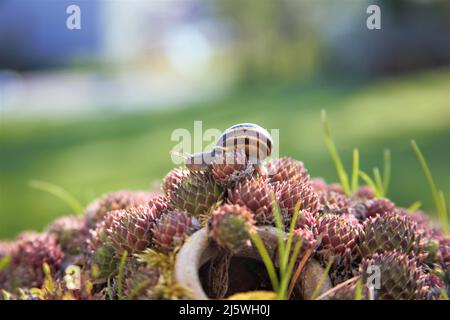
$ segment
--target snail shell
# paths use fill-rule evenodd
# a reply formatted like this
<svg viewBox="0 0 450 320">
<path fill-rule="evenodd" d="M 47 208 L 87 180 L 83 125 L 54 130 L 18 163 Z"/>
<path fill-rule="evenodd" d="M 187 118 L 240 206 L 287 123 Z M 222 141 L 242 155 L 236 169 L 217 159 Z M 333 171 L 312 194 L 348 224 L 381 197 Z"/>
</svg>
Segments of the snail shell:
<svg viewBox="0 0 450 320">
<path fill-rule="evenodd" d="M 247 159 L 250 164 L 257 165 L 263 160 L 271 154 L 273 142 L 269 133 L 263 128 L 255 124 L 249 123 L 241 123 L 233 126 L 224 131 L 219 138 L 213 151 L 207 152 L 197 153 L 189 156 L 186 162 L 187 168 L 192 171 L 199 171 L 207 169 L 208 165 L 219 155 L 223 155 L 224 153 L 233 152 L 240 150 L 245 153 Z"/>
</svg>

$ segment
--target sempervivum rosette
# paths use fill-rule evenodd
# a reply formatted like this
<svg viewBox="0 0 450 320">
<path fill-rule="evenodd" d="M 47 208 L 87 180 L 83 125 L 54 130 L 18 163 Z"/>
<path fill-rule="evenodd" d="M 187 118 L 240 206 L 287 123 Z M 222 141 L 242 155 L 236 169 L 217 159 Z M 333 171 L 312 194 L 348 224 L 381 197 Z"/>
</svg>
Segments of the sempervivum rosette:
<svg viewBox="0 0 450 320">
<path fill-rule="evenodd" d="M 325 214 L 330 213 L 339 215 L 342 214 L 347 214 L 351 211 L 355 204 L 350 198 L 343 194 L 333 191 L 326 190 L 318 193 L 318 198 L 319 202 L 318 211 L 321 214 Z"/>
<path fill-rule="evenodd" d="M 284 157 L 277 159 L 272 159 L 268 161 L 266 166 L 269 179 L 269 183 L 274 184 L 281 182 L 287 181 L 298 182 L 302 183 L 308 181 L 309 181 L 309 176 L 307 171 L 302 162 L 296 160 L 288 157 Z"/>
<path fill-rule="evenodd" d="M 172 251 L 178 246 L 182 244 L 186 237 L 190 235 L 194 232 L 199 229 L 199 221 L 185 212 L 174 210 L 176 211 L 171 211 L 164 214 L 158 219 L 156 221 L 153 227 L 153 243 L 159 251 L 166 252 Z"/>
<path fill-rule="evenodd" d="M 278 184 L 277 189 L 277 198 L 279 205 L 285 224 L 289 225 L 294 214 L 297 204 L 299 204 L 299 209 L 308 213 L 307 215 L 311 216 L 317 213 L 318 207 L 318 198 L 316 192 L 314 192 L 308 181 L 303 183 L 294 181 Z M 310 228 L 312 220 L 306 219 L 304 222 L 309 224 Z M 307 218 L 305 213 L 303 217 Z"/>
<path fill-rule="evenodd" d="M 110 227 L 106 231 L 108 237 L 112 245 L 120 255 L 125 250 L 129 255 L 142 251 L 151 245 L 152 237 L 152 227 L 155 221 L 161 214 L 154 205 L 141 205 L 143 206 L 133 207 L 126 210 L 118 210 L 114 211 L 113 219 Z"/>
<path fill-rule="evenodd" d="M 294 241 L 301 241 L 301 245 L 299 253 L 299 258 L 303 257 L 306 252 L 312 249 L 312 253 L 316 249 L 318 242 L 314 236 L 313 232 L 308 228 L 304 227 L 300 227 L 294 230 Z"/>
<path fill-rule="evenodd" d="M 86 221 L 84 217 L 74 216 L 66 216 L 57 219 L 47 228 L 47 232 L 55 237 L 56 241 L 62 248 L 66 255 L 76 255 L 82 253 L 85 247 L 85 241 L 89 234 L 89 230 L 86 224 Z"/>
<path fill-rule="evenodd" d="M 433 274 L 428 273 L 423 275 L 419 280 L 420 284 L 419 283 L 419 288 L 417 293 L 418 299 L 423 300 L 437 300 L 443 298 L 442 293 L 445 287 L 444 281 L 437 276 Z"/>
<path fill-rule="evenodd" d="M 0 241 L 0 261 L 2 261 L 5 257 L 9 256 L 10 258 L 17 246 L 16 242 L 8 241 Z M 6 288 L 7 286 L 7 281 L 9 280 L 11 271 L 7 266 L 0 270 L 0 288 Z"/>
<path fill-rule="evenodd" d="M 422 278 L 425 274 L 417 264 L 416 260 L 411 258 L 399 251 L 390 251 L 382 254 L 374 254 L 372 258 L 364 259 L 361 264 L 359 270 L 365 284 L 368 281 L 370 276 L 375 275 L 379 270 L 379 276 L 374 279 L 370 278 L 373 282 L 379 281 L 379 288 L 375 288 L 375 298 L 381 300 L 400 300 L 419 299 L 421 296 L 420 292 L 423 285 Z"/>
<path fill-rule="evenodd" d="M 218 245 L 232 252 L 238 251 L 241 248 L 247 244 L 250 239 L 249 234 L 254 227 L 254 222 L 252 213 L 245 207 L 238 205 L 225 204 L 214 211 L 208 222 L 208 231 L 209 237 L 213 239 Z"/>
<path fill-rule="evenodd" d="M 326 264 L 332 260 L 332 267 L 330 276 L 335 284 L 347 279 L 353 270 L 360 257 L 357 249 L 356 238 L 361 228 L 357 221 L 349 219 L 343 216 L 339 216 L 331 214 L 327 214 L 320 217 L 314 227 L 314 235 L 320 242 L 316 254 L 323 264 Z"/>
<path fill-rule="evenodd" d="M 318 193 L 322 192 L 327 190 L 327 185 L 324 179 L 316 177 L 312 178 L 311 179 L 311 185 L 314 191 Z"/>
<path fill-rule="evenodd" d="M 123 275 L 123 298 L 131 300 L 147 300 L 152 299 L 151 295 L 148 291 L 157 284 L 160 277 L 160 273 L 157 268 L 153 268 L 149 266 L 145 263 L 137 260 L 134 258 L 127 260 L 124 266 Z M 118 282 L 118 279 L 115 280 Z"/>
<path fill-rule="evenodd" d="M 190 172 L 189 171 L 186 167 L 180 167 L 172 170 L 164 177 L 162 185 L 162 189 L 165 195 L 168 196 L 176 189 L 183 179 L 187 177 L 188 176 Z"/>
<path fill-rule="evenodd" d="M 370 186 L 366 185 L 359 187 L 357 191 L 355 192 L 354 197 L 361 200 L 370 200 L 375 198 L 375 195 L 373 190 Z"/>
<path fill-rule="evenodd" d="M 220 185 L 226 187 L 232 186 L 237 182 L 249 177 L 253 174 L 254 170 L 254 166 L 250 164 L 244 150 L 238 149 L 232 152 L 219 153 L 214 159 L 211 165 L 212 175 L 216 182 Z"/>
<path fill-rule="evenodd" d="M 424 234 L 428 239 L 432 240 L 441 241 L 444 237 L 443 231 L 433 226 L 432 222 L 428 216 L 422 211 L 418 211 L 410 212 L 403 208 L 396 209 L 396 214 L 402 215 L 406 217 L 412 221 L 416 223 L 417 232 L 418 231 Z"/>
<path fill-rule="evenodd" d="M 365 221 L 363 227 L 359 233 L 358 238 L 358 245 L 359 251 L 364 258 L 375 254 L 398 249 L 404 253 L 409 255 L 413 255 L 422 260 L 426 257 L 425 244 L 421 233 L 417 231 L 416 224 L 406 216 L 395 214 L 386 214 L 382 216 L 378 215 Z"/>
<path fill-rule="evenodd" d="M 271 192 L 275 193 L 275 188 L 268 184 L 267 180 L 263 177 L 258 177 L 251 179 L 247 179 L 236 184 L 234 188 L 228 190 L 228 201 L 230 204 L 234 204 L 246 207 L 254 214 L 255 221 L 259 224 L 273 224 L 273 219 L 272 208 L 270 196 Z"/>
<path fill-rule="evenodd" d="M 326 191 L 330 192 L 341 193 L 341 194 L 345 194 L 344 190 L 341 184 L 337 183 L 332 183 L 328 185 Z"/>
<path fill-rule="evenodd" d="M 297 228 L 302 228 L 307 229 L 312 231 L 316 220 L 314 215 L 310 212 L 305 210 L 299 210 L 299 212 L 295 226 Z M 286 229 L 288 229 L 288 226 L 286 226 Z"/>
<path fill-rule="evenodd" d="M 122 209 L 126 209 L 130 208 L 134 206 L 142 205 L 146 204 L 154 198 L 158 196 L 158 194 L 152 192 L 136 191 L 121 190 L 121 191 L 114 192 L 103 195 L 100 199 L 94 201 L 87 207 L 86 212 L 86 218 L 89 226 L 93 227 L 105 217 L 106 213 L 116 210 Z"/>
<path fill-rule="evenodd" d="M 366 218 L 373 217 L 375 217 L 377 214 L 381 216 L 392 213 L 395 209 L 395 204 L 388 199 L 384 198 L 375 198 L 377 199 L 373 199 L 367 200 L 363 203 L 366 209 L 366 210 L 365 214 Z"/>
<path fill-rule="evenodd" d="M 176 209 L 181 211 L 185 211 L 195 216 L 204 215 L 210 213 L 211 210 L 222 202 L 224 197 L 224 191 L 220 185 L 215 182 L 210 172 L 191 172 L 188 176 L 184 177 L 175 189 L 170 193 L 169 200 L 171 206 Z"/>
<path fill-rule="evenodd" d="M 0 241 L 0 260 L 5 256 L 10 256 L 16 247 L 16 243 L 11 241 Z"/>
<path fill-rule="evenodd" d="M 44 264 L 47 264 L 52 275 L 58 271 L 64 256 L 62 249 L 57 243 L 55 238 L 51 235 L 47 234 L 36 234 L 29 233 L 18 236 L 17 243 L 15 250 L 11 253 L 11 260 L 8 266 L 8 282 L 5 289 L 10 290 L 20 287 L 41 287 L 45 277 L 43 268 Z"/>
<path fill-rule="evenodd" d="M 441 259 L 441 264 L 443 271 L 443 277 L 448 288 L 450 288 L 450 237 L 448 236 L 439 241 L 439 247 Z"/>
<path fill-rule="evenodd" d="M 97 273 L 97 277 L 105 279 L 112 274 L 116 272 L 117 268 L 117 261 L 116 252 L 109 239 L 107 233 L 107 231 L 112 225 L 116 211 L 113 211 L 106 214 L 105 218 L 97 224 L 96 228 L 90 231 L 90 235 L 87 241 L 87 245 L 89 253 L 89 257 L 88 264 L 91 268 L 95 266 Z"/>
</svg>

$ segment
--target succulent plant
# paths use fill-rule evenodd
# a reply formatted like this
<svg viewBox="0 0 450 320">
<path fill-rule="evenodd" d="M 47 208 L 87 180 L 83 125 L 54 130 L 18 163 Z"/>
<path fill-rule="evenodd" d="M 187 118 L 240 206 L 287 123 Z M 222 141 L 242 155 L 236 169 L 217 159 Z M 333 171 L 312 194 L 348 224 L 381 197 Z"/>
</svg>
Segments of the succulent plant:
<svg viewBox="0 0 450 320">
<path fill-rule="evenodd" d="M 77 216 L 67 216 L 56 219 L 47 229 L 47 232 L 55 237 L 56 240 L 63 250 L 65 254 L 71 255 L 75 255 L 80 254 L 84 250 L 85 244 L 86 239 L 89 233 L 85 218 Z"/>
<path fill-rule="evenodd" d="M 422 211 L 418 211 L 410 212 L 403 208 L 399 208 L 394 212 L 400 215 L 404 216 L 416 224 L 416 229 L 429 239 L 433 239 L 439 241 L 444 237 L 442 230 L 434 227 L 432 222 L 428 216 Z"/>
<path fill-rule="evenodd" d="M 156 271 L 159 276 L 158 283 L 150 288 L 148 288 L 145 294 L 145 299 L 151 299 L 155 300 L 162 299 L 190 299 L 190 292 L 184 287 L 178 284 L 174 276 L 174 270 L 176 253 L 172 251 L 165 253 L 160 252 L 153 249 L 146 249 L 143 253 L 136 255 L 139 262 L 144 263 L 147 267 L 153 270 L 150 272 Z"/>
<path fill-rule="evenodd" d="M 160 276 L 160 272 L 157 268 L 153 268 L 145 263 L 139 261 L 134 258 L 129 258 L 125 264 L 122 277 L 123 277 L 123 295 L 122 299 L 145 300 L 152 299 L 151 294 L 148 293 L 148 290 L 155 286 L 158 282 Z"/>
<path fill-rule="evenodd" d="M 344 280 L 349 276 L 360 259 L 357 248 L 356 237 L 360 231 L 361 227 L 358 223 L 341 216 L 331 214 L 327 214 L 320 217 L 314 227 L 314 235 L 320 242 L 319 246 L 316 252 L 317 257 L 325 264 L 332 260 L 332 267 L 330 275 L 334 284 L 336 284 Z"/>
<path fill-rule="evenodd" d="M 329 192 L 333 192 L 338 193 L 345 194 L 343 187 L 338 183 L 333 183 L 328 185 L 326 190 Z"/>
<path fill-rule="evenodd" d="M 110 227 L 105 231 L 112 245 L 120 256 L 125 250 L 130 255 L 142 251 L 151 245 L 152 237 L 152 227 L 156 220 L 161 214 L 157 209 L 155 205 L 143 205 L 136 207 L 132 207 L 125 210 L 116 210 L 113 216 L 113 220 Z"/>
<path fill-rule="evenodd" d="M 254 227 L 254 222 L 252 213 L 245 207 L 237 205 L 224 204 L 213 212 L 208 223 L 208 229 L 209 237 L 213 239 L 218 245 L 232 252 L 236 252 L 237 251 L 247 244 L 250 239 L 249 234 Z"/>
<path fill-rule="evenodd" d="M 16 247 L 16 242 L 10 241 L 0 241 L 0 259 L 7 255 L 13 254 L 12 253 Z"/>
<path fill-rule="evenodd" d="M 379 300 L 403 300 L 416 299 L 421 298 L 419 294 L 423 285 L 421 279 L 425 275 L 417 264 L 416 260 L 411 258 L 399 251 L 390 251 L 380 254 L 374 254 L 371 258 L 367 258 L 362 261 L 359 270 L 365 283 L 373 278 L 368 278 L 373 275 L 379 269 L 379 276 L 374 281 L 379 281 L 379 288 L 375 287 L 375 298 Z"/>
<path fill-rule="evenodd" d="M 114 219 L 115 215 L 118 214 L 119 210 L 115 210 L 107 213 L 103 220 L 96 224 L 95 228 L 89 230 L 89 235 L 86 241 L 87 243 L 88 251 L 91 253 L 95 251 L 98 248 L 106 244 L 111 244 L 107 234 L 107 230 L 112 226 Z"/>
<path fill-rule="evenodd" d="M 389 199 L 381 198 L 377 198 L 375 199 L 367 200 L 363 203 L 366 209 L 366 215 L 365 213 L 366 218 L 373 217 L 375 217 L 377 214 L 381 216 L 391 213 L 395 210 L 395 204 L 390 201 Z"/>
<path fill-rule="evenodd" d="M 95 267 L 97 273 L 96 278 L 106 278 L 113 274 L 117 271 L 118 264 L 118 260 L 116 254 L 116 252 L 113 246 L 109 244 L 105 244 L 100 246 L 93 251 L 92 256 L 92 266 L 96 266 Z"/>
<path fill-rule="evenodd" d="M 172 192 L 178 187 L 182 180 L 186 178 L 189 174 L 189 170 L 185 167 L 179 167 L 172 170 L 164 177 L 162 185 L 162 189 L 164 193 L 168 198 Z"/>
<path fill-rule="evenodd" d="M 343 194 L 334 191 L 330 191 L 326 190 L 318 193 L 318 201 L 319 203 L 318 208 L 318 212 L 322 214 L 326 214 L 328 213 L 340 215 L 343 214 L 347 214 L 351 211 L 354 206 L 354 202 L 350 198 Z"/>
<path fill-rule="evenodd" d="M 183 243 L 186 237 L 190 235 L 194 232 L 199 229 L 200 226 L 198 220 L 185 212 L 175 210 L 164 214 L 158 219 L 156 221 L 153 227 L 153 241 L 155 246 L 162 252 L 168 252 L 173 250 L 178 246 Z"/>
<path fill-rule="evenodd" d="M 108 212 L 103 220 L 97 224 L 96 228 L 90 230 L 90 235 L 86 241 L 89 254 L 88 266 L 96 271 L 94 278 L 106 279 L 112 274 L 116 272 L 119 258 L 116 254 L 116 252 L 108 236 L 108 230 L 112 225 L 116 214 L 118 214 L 119 210 Z"/>
<path fill-rule="evenodd" d="M 300 227 L 294 230 L 294 241 L 302 241 L 301 247 L 299 253 L 299 257 L 302 257 L 307 251 L 311 249 L 314 251 L 316 248 L 318 244 L 318 242 L 314 236 L 313 232 L 308 228 L 302 227 Z"/>
<path fill-rule="evenodd" d="M 99 199 L 94 201 L 87 207 L 86 212 L 86 216 L 87 222 L 90 227 L 95 227 L 95 225 L 103 219 L 108 212 L 121 209 L 128 209 L 135 206 L 142 205 L 146 204 L 159 195 L 153 192 L 135 191 L 122 190 L 117 192 L 109 193 L 104 195 Z"/>
<path fill-rule="evenodd" d="M 215 181 L 210 172 L 192 172 L 181 181 L 175 190 L 171 193 L 169 198 L 170 204 L 173 208 L 182 211 L 186 211 L 195 216 L 203 215 L 210 213 L 212 209 L 223 201 L 224 197 L 224 190 Z"/>
<path fill-rule="evenodd" d="M 359 251 L 363 257 L 368 257 L 376 253 L 381 253 L 388 251 L 399 250 L 408 255 L 413 255 L 422 260 L 426 257 L 425 244 L 421 233 L 417 231 L 416 224 L 405 216 L 395 214 L 386 214 L 382 216 L 378 215 L 365 221 L 363 227 L 360 231 L 357 238 Z"/>
<path fill-rule="evenodd" d="M 9 265 L 9 282 L 6 289 L 12 290 L 16 288 L 24 286 L 29 287 L 39 287 L 43 284 L 44 276 L 43 268 L 44 264 L 48 265 L 52 273 L 56 272 L 59 268 L 63 259 L 64 254 L 61 248 L 57 243 L 55 238 L 51 235 L 45 234 L 22 234 L 17 239 L 17 246 L 11 256 L 11 261 Z"/>
<path fill-rule="evenodd" d="M 163 195 L 158 195 L 154 197 L 151 200 L 146 203 L 146 205 L 153 207 L 155 207 L 156 211 L 159 215 L 169 210 L 169 202 L 167 197 Z"/>
<path fill-rule="evenodd" d="M 309 181 L 309 176 L 308 172 L 304 166 L 302 162 L 296 160 L 288 157 L 284 157 L 277 159 L 272 159 L 268 161 L 266 166 L 269 177 L 269 183 L 274 184 L 287 181 L 302 183 Z"/>
<path fill-rule="evenodd" d="M 71 216 L 58 218 L 42 233 L 24 232 L 11 242 L 0 242 L 0 295 L 0 299 L 184 299 L 192 297 L 179 276 L 178 248 L 205 223 L 210 248 L 221 252 L 211 263 L 206 288 L 229 288 L 222 284 L 240 270 L 230 260 L 250 242 L 250 233 L 257 229 L 254 225 L 274 225 L 275 219 L 273 209 L 278 207 L 283 219 L 285 229 L 291 225 L 295 210 L 299 209 L 298 217 L 294 224 L 291 253 L 301 240 L 299 259 L 310 253 L 311 258 L 305 268 L 312 262 L 321 270 L 309 269 L 319 280 L 325 265 L 331 262 L 325 289 L 327 299 L 354 299 L 357 290 L 356 277 L 362 278 L 362 299 L 443 299 L 442 291 L 450 289 L 450 237 L 433 224 L 425 213 L 398 208 L 388 198 L 376 198 L 370 186 L 362 186 L 351 194 L 338 183 L 328 184 L 321 178 L 311 179 L 302 162 L 286 157 L 251 166 L 243 150 L 237 149 L 232 153 L 218 153 L 210 165 L 191 171 L 184 167 L 176 168 L 167 174 L 162 183 L 163 194 L 123 190 L 105 195 L 88 206 L 85 217 Z M 82 290 L 71 290 L 64 287 L 64 272 L 71 263 L 80 266 L 82 273 Z M 249 298 L 274 298 L 276 293 L 265 291 L 255 291 L 233 296 L 234 299 Z M 374 291 L 370 286 L 370 266 L 376 265 L 381 273 L 380 287 Z M 277 252 L 263 258 L 278 261 Z M 302 272 L 299 277 L 306 277 L 307 272 Z"/>
<path fill-rule="evenodd" d="M 363 223 L 367 218 L 367 209 L 363 202 L 358 202 L 354 201 L 353 204 L 353 206 L 348 208 L 348 212 L 354 216 L 360 223 Z"/>
<path fill-rule="evenodd" d="M 417 299 L 422 300 L 439 300 L 442 296 L 442 291 L 444 290 L 445 286 L 444 282 L 437 276 L 433 274 L 428 273 L 423 275 L 419 280 L 420 283 L 418 287 L 419 287 L 417 294 Z"/>
<path fill-rule="evenodd" d="M 213 161 L 211 165 L 212 175 L 215 181 L 220 185 L 224 187 L 228 187 L 232 186 L 237 182 L 242 180 L 246 178 L 250 178 L 254 171 L 254 166 L 250 164 L 245 153 L 243 149 L 238 149 L 233 152 L 226 152 L 218 155 Z"/>
<path fill-rule="evenodd" d="M 299 209 L 303 211 L 307 212 L 313 215 L 317 213 L 318 207 L 318 199 L 317 195 L 313 190 L 309 183 L 309 182 L 302 183 L 298 182 L 293 182 L 291 183 L 285 182 L 278 185 L 277 199 L 279 204 L 280 210 L 286 224 L 289 225 L 292 219 L 297 204 L 300 204 Z"/>
<path fill-rule="evenodd" d="M 270 196 L 270 192 L 275 192 L 275 188 L 269 184 L 263 176 L 251 179 L 247 179 L 236 184 L 234 188 L 228 190 L 228 201 L 230 204 L 234 204 L 246 207 L 254 214 L 255 221 L 259 224 L 273 224 L 273 219 L 272 208 Z"/>
<path fill-rule="evenodd" d="M 327 185 L 324 179 L 316 177 L 312 178 L 311 179 L 311 186 L 315 192 L 319 193 L 327 190 Z"/>
<path fill-rule="evenodd" d="M 299 212 L 295 226 L 297 228 L 302 228 L 307 229 L 312 231 L 313 228 L 316 221 L 315 216 L 311 213 L 309 211 L 303 210 L 299 210 Z M 286 224 L 286 229 L 288 229 L 287 225 Z M 289 223 L 291 222 L 290 220 Z"/>
<path fill-rule="evenodd" d="M 359 187 L 357 191 L 355 192 L 354 197 L 361 200 L 371 200 L 375 198 L 375 195 L 373 190 L 370 186 L 366 185 Z"/>
<path fill-rule="evenodd" d="M 11 276 L 10 274 L 12 270 L 9 266 L 10 262 L 10 259 L 17 247 L 16 242 L 8 241 L 0 241 L 0 289 L 9 287 L 8 283 Z M 0 301 L 1 299 L 1 290 L 0 292 Z"/>
</svg>

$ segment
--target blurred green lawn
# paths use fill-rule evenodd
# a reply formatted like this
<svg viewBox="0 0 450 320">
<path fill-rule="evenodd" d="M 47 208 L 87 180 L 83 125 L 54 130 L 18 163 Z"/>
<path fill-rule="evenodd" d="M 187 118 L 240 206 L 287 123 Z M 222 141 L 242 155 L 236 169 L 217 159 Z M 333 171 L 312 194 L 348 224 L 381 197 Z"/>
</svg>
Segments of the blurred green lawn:
<svg viewBox="0 0 450 320">
<path fill-rule="evenodd" d="M 221 100 L 174 110 L 133 114 L 111 117 L 107 115 L 86 120 L 45 121 L 2 123 L 0 134 L 0 238 L 10 238 L 24 229 L 41 229 L 57 216 L 71 213 L 70 208 L 58 199 L 28 186 L 28 180 L 39 179 L 59 185 L 72 193 L 85 204 L 105 192 L 124 188 L 137 189 L 150 188 L 172 168 L 169 152 L 175 143 L 170 141 L 171 132 L 177 128 L 193 129 L 193 120 L 202 120 L 204 128 L 224 129 L 237 122 L 255 122 L 267 128 L 280 128 L 280 152 L 304 161 L 312 176 L 321 176 L 330 182 L 337 179 L 333 164 L 326 151 L 320 120 L 320 109 L 327 109 L 333 133 L 340 152 L 349 168 L 352 149 L 358 147 L 361 153 L 362 168 L 366 171 L 382 164 L 383 147 L 391 148 L 393 163 L 392 181 L 389 196 L 399 205 L 407 206 L 417 200 L 422 201 L 425 208 L 432 214 L 434 209 L 426 182 L 410 147 L 410 139 L 415 137 L 428 160 L 438 184 L 444 190 L 448 202 L 450 194 L 450 172 L 447 167 L 450 162 L 450 69 L 437 72 L 428 72 L 406 77 L 379 80 L 373 83 L 356 86 L 335 86 L 319 85 L 283 87 L 237 93 Z"/>
</svg>

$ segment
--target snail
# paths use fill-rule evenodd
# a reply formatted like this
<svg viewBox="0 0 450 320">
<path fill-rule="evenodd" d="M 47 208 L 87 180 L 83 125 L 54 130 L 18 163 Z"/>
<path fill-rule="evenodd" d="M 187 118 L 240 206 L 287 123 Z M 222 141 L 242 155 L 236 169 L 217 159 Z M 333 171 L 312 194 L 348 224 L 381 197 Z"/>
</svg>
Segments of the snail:
<svg viewBox="0 0 450 320">
<path fill-rule="evenodd" d="M 224 131 L 219 138 L 213 150 L 208 152 L 201 152 L 186 156 L 186 167 L 191 171 L 205 171 L 211 163 L 221 157 L 224 159 L 228 157 L 222 157 L 228 153 L 241 152 L 245 153 L 246 158 L 249 164 L 254 166 L 258 171 L 262 171 L 261 161 L 270 156 L 272 148 L 272 137 L 265 129 L 255 124 L 249 123 L 244 123 L 240 124 L 237 124 Z"/>
</svg>

